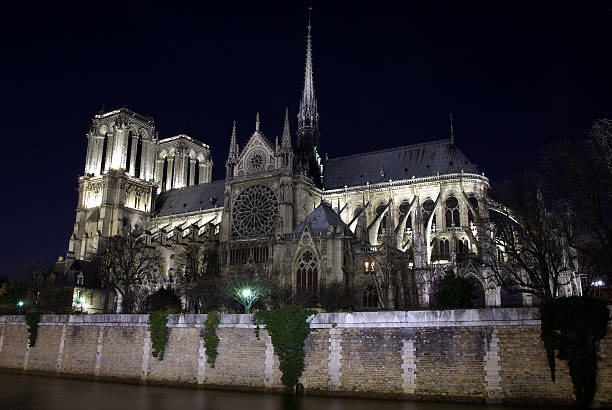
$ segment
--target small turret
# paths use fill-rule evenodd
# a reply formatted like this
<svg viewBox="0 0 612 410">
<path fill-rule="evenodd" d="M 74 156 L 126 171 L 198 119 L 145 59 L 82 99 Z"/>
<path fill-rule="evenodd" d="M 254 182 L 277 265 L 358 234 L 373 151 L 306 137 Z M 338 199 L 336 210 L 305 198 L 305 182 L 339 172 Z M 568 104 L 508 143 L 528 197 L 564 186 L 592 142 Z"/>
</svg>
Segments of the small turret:
<svg viewBox="0 0 612 410">
<path fill-rule="evenodd" d="M 238 145 L 236 141 L 237 138 L 236 133 L 236 122 L 234 119 L 232 132 L 230 140 L 230 144 L 227 161 L 226 162 L 226 178 L 230 178 L 233 176 L 233 172 L 237 159 L 239 155 L 239 149 Z"/>
</svg>

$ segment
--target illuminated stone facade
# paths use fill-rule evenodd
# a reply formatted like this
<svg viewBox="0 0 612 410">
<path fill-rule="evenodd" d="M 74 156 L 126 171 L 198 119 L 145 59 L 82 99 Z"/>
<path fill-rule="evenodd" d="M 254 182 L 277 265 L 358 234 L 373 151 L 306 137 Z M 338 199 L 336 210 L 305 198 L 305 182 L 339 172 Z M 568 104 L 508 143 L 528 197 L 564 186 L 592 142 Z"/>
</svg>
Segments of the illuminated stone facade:
<svg viewBox="0 0 612 410">
<path fill-rule="evenodd" d="M 159 140 L 153 120 L 125 109 L 95 115 L 89 134 L 85 173 L 79 180 L 79 196 L 76 220 L 68 251 L 68 259 L 87 259 L 101 238 L 143 228 L 147 243 L 159 246 L 166 260 L 166 274 L 181 272 L 175 261 L 187 242 L 217 248 L 222 272 L 247 271 L 267 276 L 299 293 L 314 293 L 330 283 L 342 283 L 353 292 L 356 304 L 364 308 L 399 308 L 407 305 L 396 300 L 406 289 L 387 287 L 388 295 L 382 295 L 372 283 L 392 266 L 402 265 L 411 270 L 419 297 L 410 303 L 426 306 L 431 302 L 432 285 L 450 269 L 468 278 L 480 288 L 476 305 L 496 306 L 502 303 L 503 294 L 482 265 L 482 242 L 490 233 L 487 193 L 490 181 L 455 145 L 452 117 L 448 138 L 361 154 L 329 159 L 320 154 L 326 139 L 349 139 L 349 136 L 319 136 L 319 116 L 314 86 L 310 26 L 307 41 L 304 87 L 297 116 L 296 149 L 293 149 L 290 118 L 286 109 L 281 140 L 265 138 L 258 114 L 254 130 L 240 149 L 235 122 L 230 137 L 225 180 L 211 182 L 212 164 L 209 146 L 184 134 Z M 391 299 L 385 306 L 381 299 Z"/>
</svg>

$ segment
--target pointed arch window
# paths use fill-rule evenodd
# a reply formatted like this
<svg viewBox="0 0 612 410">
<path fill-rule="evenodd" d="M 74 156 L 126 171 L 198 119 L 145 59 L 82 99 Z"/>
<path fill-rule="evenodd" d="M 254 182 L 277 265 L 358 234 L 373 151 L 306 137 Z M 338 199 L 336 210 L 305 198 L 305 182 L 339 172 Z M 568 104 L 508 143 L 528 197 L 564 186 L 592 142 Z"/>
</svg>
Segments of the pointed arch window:
<svg viewBox="0 0 612 410">
<path fill-rule="evenodd" d="M 410 204 L 407 200 L 403 200 L 399 207 L 400 219 L 401 220 L 407 214 L 410 208 Z M 405 233 L 410 233 L 412 229 L 412 216 L 413 215 L 409 214 L 406 220 L 405 229 Z"/>
<path fill-rule="evenodd" d="M 468 199 L 470 204 L 474 210 L 478 212 L 478 208 L 479 204 L 477 198 L 474 196 L 470 196 Z M 468 223 L 471 224 L 475 222 L 474 217 L 474 216 L 471 209 L 468 209 Z"/>
<path fill-rule="evenodd" d="M 424 225 L 426 228 L 429 217 L 433 212 L 435 207 L 435 205 L 434 201 L 430 198 L 429 198 L 424 201 L 422 206 L 423 220 Z M 432 230 L 435 225 L 436 222 L 435 217 L 435 213 L 433 216 L 432 226 Z"/>
<path fill-rule="evenodd" d="M 296 292 L 299 297 L 303 297 L 309 295 L 316 295 L 318 290 L 318 272 L 316 256 L 310 251 L 304 251 L 299 259 L 296 274 Z"/>
<path fill-rule="evenodd" d="M 460 227 L 460 219 L 459 204 L 458 200 L 454 196 L 450 196 L 445 202 L 446 209 L 445 213 L 446 225 L 447 228 L 456 227 Z"/>
<path fill-rule="evenodd" d="M 371 285 L 368 285 L 364 291 L 362 304 L 364 308 L 377 308 L 378 306 L 378 295 L 376 289 L 374 285 L 370 284 Z"/>
</svg>

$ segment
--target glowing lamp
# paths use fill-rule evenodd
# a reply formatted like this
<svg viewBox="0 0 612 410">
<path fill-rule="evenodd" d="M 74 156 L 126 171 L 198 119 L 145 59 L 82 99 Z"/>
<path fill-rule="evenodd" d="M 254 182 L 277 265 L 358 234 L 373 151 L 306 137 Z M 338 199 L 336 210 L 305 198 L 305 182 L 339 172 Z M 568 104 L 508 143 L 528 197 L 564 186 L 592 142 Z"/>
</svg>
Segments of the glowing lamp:
<svg viewBox="0 0 612 410">
<path fill-rule="evenodd" d="M 244 298 L 248 298 L 250 297 L 252 293 L 251 289 L 247 288 L 246 288 L 242 290 L 242 295 Z"/>
<path fill-rule="evenodd" d="M 22 307 L 24 306 L 24 301 L 21 300 L 17 302 L 17 306 L 21 308 Z"/>
</svg>

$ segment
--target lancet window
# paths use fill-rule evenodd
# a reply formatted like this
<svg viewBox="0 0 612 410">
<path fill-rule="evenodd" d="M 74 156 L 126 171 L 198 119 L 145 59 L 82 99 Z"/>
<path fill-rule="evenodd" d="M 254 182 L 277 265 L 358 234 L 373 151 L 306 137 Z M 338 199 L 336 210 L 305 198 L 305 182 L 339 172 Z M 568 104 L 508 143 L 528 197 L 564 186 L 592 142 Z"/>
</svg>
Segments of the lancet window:
<svg viewBox="0 0 612 410">
<path fill-rule="evenodd" d="M 446 225 L 447 228 L 454 227 L 460 227 L 460 218 L 459 205 L 458 200 L 454 196 L 450 196 L 445 202 L 446 209 L 445 213 Z"/>
<path fill-rule="evenodd" d="M 423 203 L 422 208 L 423 220 L 424 226 L 427 226 L 427 224 L 429 217 L 433 212 L 435 207 L 435 203 L 432 199 L 428 198 Z M 432 227 L 433 230 L 436 222 L 435 217 L 435 213 L 433 216 Z"/>
<path fill-rule="evenodd" d="M 401 221 L 408 212 L 410 207 L 410 203 L 406 200 L 405 200 L 399 205 L 400 221 Z M 406 233 L 410 233 L 412 228 L 412 215 L 408 215 L 407 220 L 406 218 L 405 231 Z"/>
<path fill-rule="evenodd" d="M 296 293 L 301 297 L 308 295 L 316 295 L 318 290 L 318 272 L 316 256 L 310 251 L 304 251 L 299 259 L 296 274 Z"/>
<path fill-rule="evenodd" d="M 368 285 L 364 291 L 362 304 L 363 303 L 363 308 L 377 308 L 378 306 L 378 295 L 376 289 L 374 285 L 370 284 L 371 285 Z"/>
</svg>

